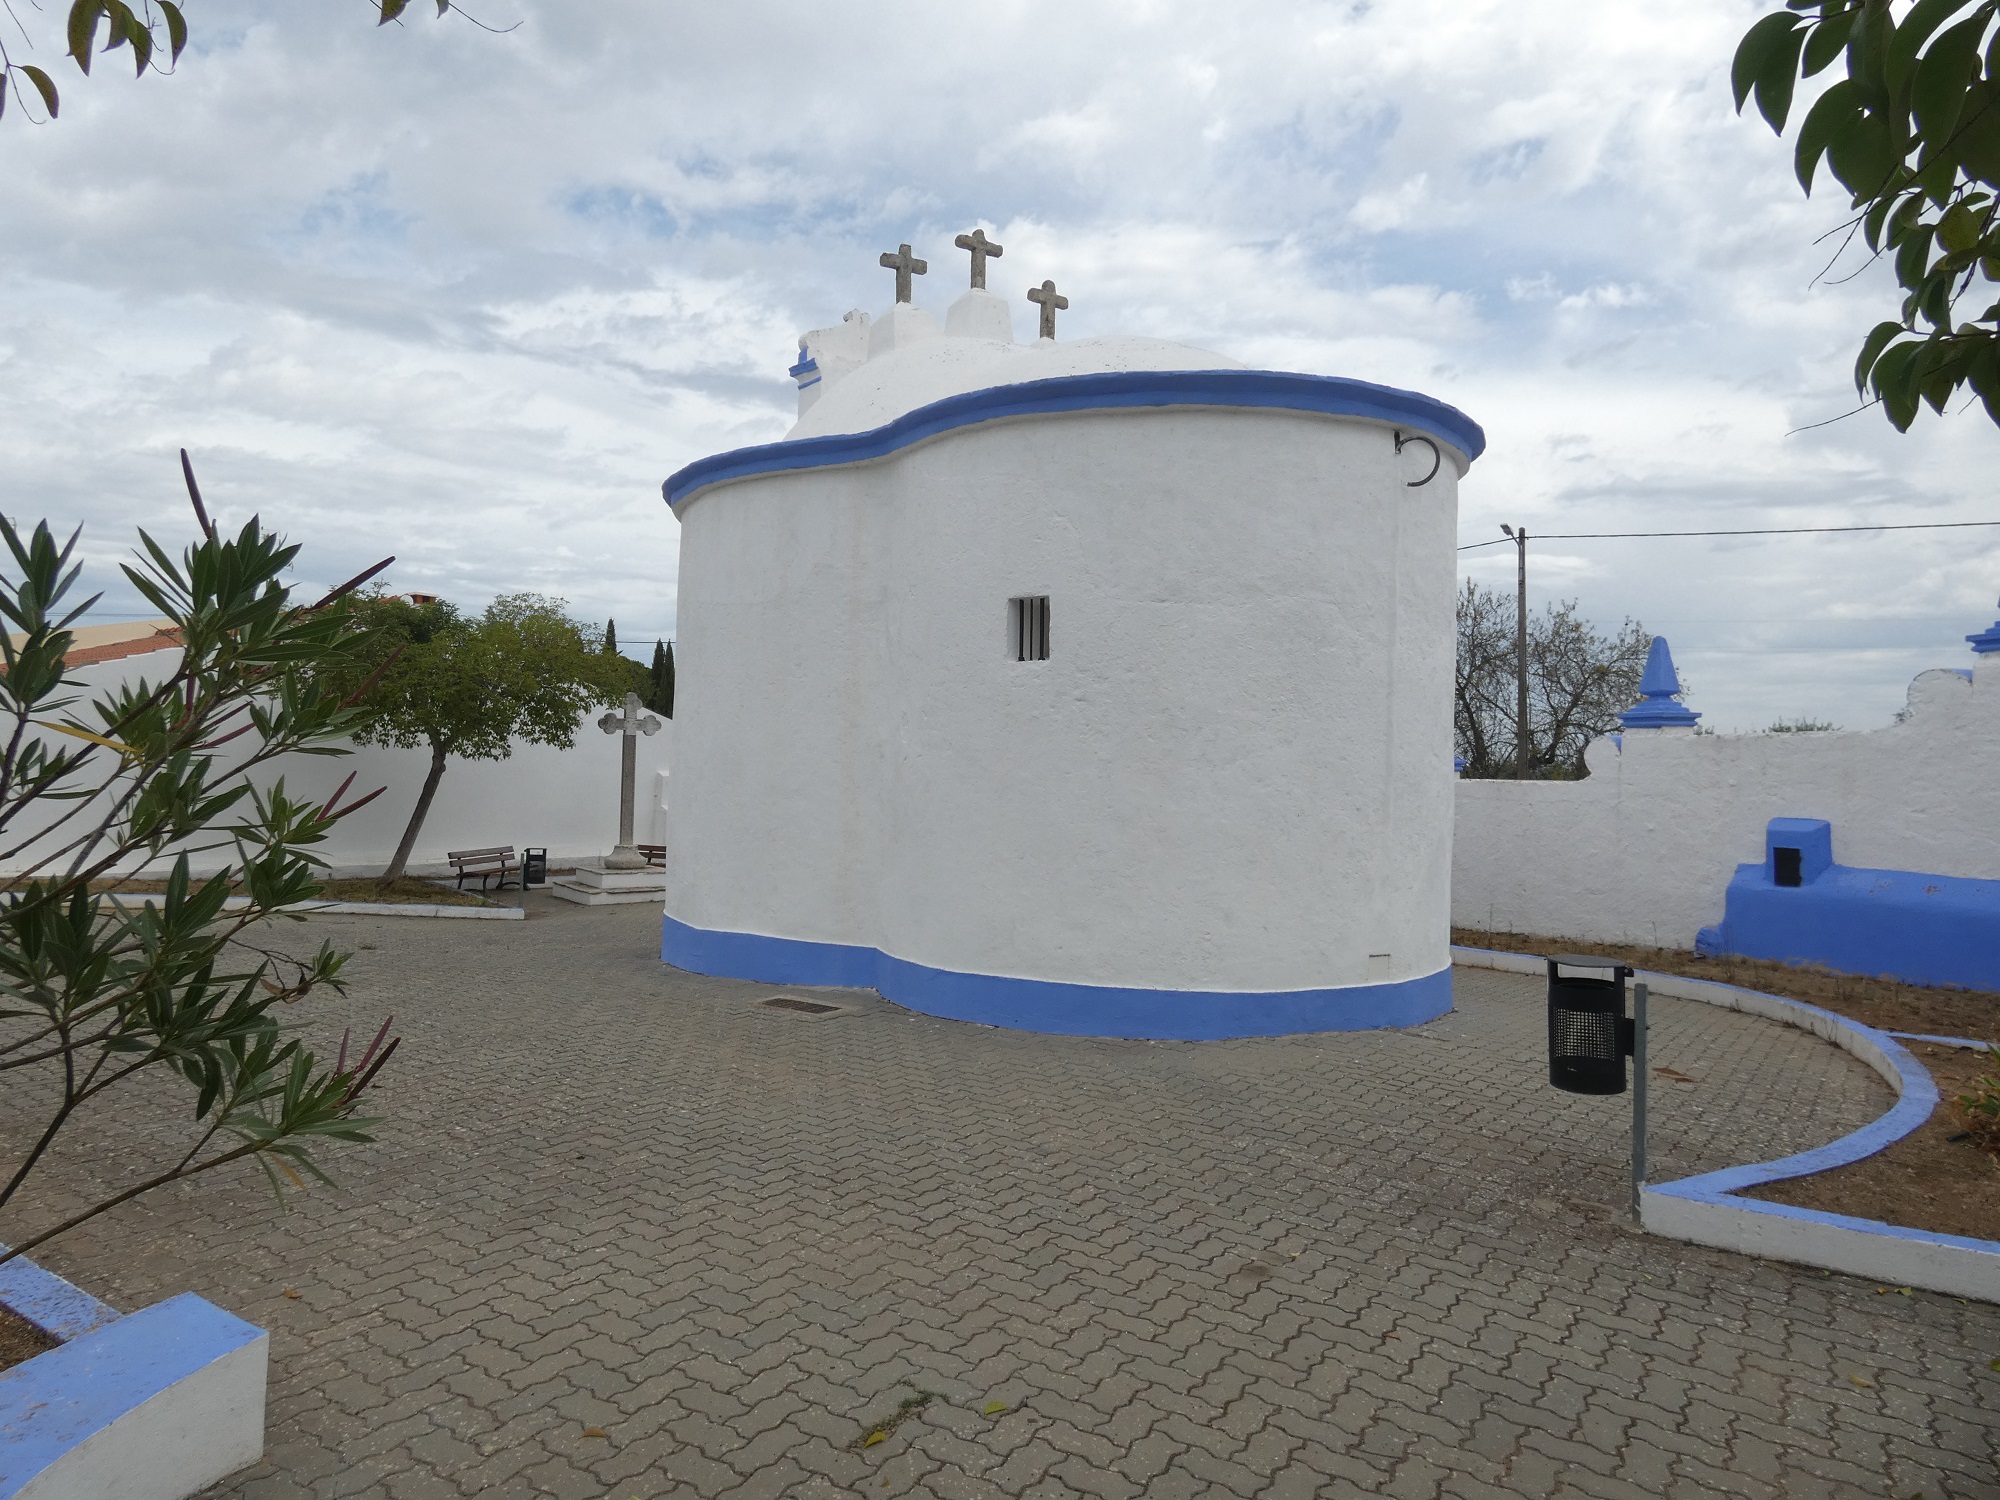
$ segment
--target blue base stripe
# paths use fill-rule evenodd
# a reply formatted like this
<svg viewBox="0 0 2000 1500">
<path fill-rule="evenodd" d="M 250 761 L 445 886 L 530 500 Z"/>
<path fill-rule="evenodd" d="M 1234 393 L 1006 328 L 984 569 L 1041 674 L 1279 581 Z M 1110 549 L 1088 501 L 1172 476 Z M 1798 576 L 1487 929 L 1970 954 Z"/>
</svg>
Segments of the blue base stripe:
<svg viewBox="0 0 2000 1500">
<path fill-rule="evenodd" d="M 667 503 L 676 509 L 708 487 L 761 474 L 847 465 L 878 459 L 953 429 L 1001 419 L 1100 410 L 1193 407 L 1276 409 L 1369 419 L 1412 429 L 1456 449 L 1469 463 L 1483 452 L 1486 437 L 1477 423 L 1455 408 L 1423 394 L 1353 379 L 1282 372 L 1223 370 L 1106 372 L 1049 378 L 957 394 L 917 408 L 877 428 L 860 433 L 832 434 L 753 446 L 706 457 L 677 471 L 662 486 Z"/>
<path fill-rule="evenodd" d="M 1136 1039 L 1208 1040 L 1415 1025 L 1434 1019 L 1453 1009 L 1450 967 L 1420 978 L 1390 983 L 1275 992 L 1151 990 L 1023 979 L 936 969 L 867 948 L 692 927 L 669 916 L 663 918 L 662 959 L 669 964 L 694 973 L 780 984 L 872 989 L 899 1005 L 930 1015 L 1041 1033 Z"/>
</svg>

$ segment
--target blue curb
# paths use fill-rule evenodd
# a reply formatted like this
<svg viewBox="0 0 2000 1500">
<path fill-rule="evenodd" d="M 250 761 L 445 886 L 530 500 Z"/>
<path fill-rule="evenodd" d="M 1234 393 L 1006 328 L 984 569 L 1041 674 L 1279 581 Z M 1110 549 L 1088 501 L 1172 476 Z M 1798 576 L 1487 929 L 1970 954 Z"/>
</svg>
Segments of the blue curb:
<svg viewBox="0 0 2000 1500">
<path fill-rule="evenodd" d="M 265 1337 L 265 1332 L 189 1292 L 110 1321 L 0 1374 L 0 1500 L 11 1500 L 52 1466 L 126 1416 L 215 1361 Z"/>
<path fill-rule="evenodd" d="M 1370 419 L 1416 430 L 1454 448 L 1470 463 L 1483 452 L 1486 437 L 1478 424 L 1456 408 L 1419 393 L 1347 378 L 1279 372 L 1227 370 L 1114 372 L 1049 378 L 957 394 L 915 409 L 882 426 L 860 433 L 827 435 L 753 446 L 709 456 L 678 470 L 661 487 L 667 503 L 676 509 L 709 487 L 757 475 L 857 464 L 883 457 L 957 428 L 1010 418 L 1099 410 L 1190 407 L 1275 409 Z"/>
<path fill-rule="evenodd" d="M 1159 990 L 1033 980 L 931 968 L 870 948 L 692 927 L 669 916 L 663 917 L 662 960 L 693 973 L 779 984 L 871 989 L 899 1005 L 928 1015 L 1045 1034 L 1157 1040 L 1212 1040 L 1419 1025 L 1447 1013 L 1453 1008 L 1450 965 L 1433 974 L 1392 983 L 1274 992 Z"/>
</svg>

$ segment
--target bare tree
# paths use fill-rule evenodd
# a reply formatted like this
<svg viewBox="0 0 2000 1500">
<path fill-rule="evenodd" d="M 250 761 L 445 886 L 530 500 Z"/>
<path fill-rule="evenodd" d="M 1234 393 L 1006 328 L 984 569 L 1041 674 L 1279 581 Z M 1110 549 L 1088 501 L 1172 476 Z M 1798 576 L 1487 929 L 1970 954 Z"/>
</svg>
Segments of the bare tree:
<svg viewBox="0 0 2000 1500">
<path fill-rule="evenodd" d="M 1546 606 L 1542 614 L 1530 616 L 1528 637 L 1530 761 L 1524 773 L 1535 778 L 1574 779 L 1588 774 L 1582 757 L 1589 741 L 1618 727 L 1618 714 L 1635 702 L 1651 637 L 1638 622 L 1627 618 L 1615 634 L 1605 634 L 1580 616 L 1574 600 Z M 1512 777 L 1523 773 L 1516 763 L 1516 701 L 1515 606 L 1512 597 L 1467 579 L 1458 596 L 1455 745 L 1470 777 Z"/>
</svg>

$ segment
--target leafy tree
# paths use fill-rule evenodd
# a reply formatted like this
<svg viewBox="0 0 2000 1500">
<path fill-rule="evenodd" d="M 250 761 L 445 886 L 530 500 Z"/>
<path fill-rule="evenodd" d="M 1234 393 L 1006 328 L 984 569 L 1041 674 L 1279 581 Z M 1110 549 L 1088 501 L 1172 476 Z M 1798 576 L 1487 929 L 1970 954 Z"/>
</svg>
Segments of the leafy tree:
<svg viewBox="0 0 2000 1500">
<path fill-rule="evenodd" d="M 605 653 L 590 631 L 563 613 L 563 602 L 531 594 L 502 596 L 479 617 L 464 616 L 446 600 L 422 604 L 380 594 L 361 599 L 355 609 L 367 629 L 366 647 L 328 673 L 328 691 L 356 694 L 368 716 L 352 735 L 357 743 L 430 748 L 431 765 L 394 857 L 380 880 L 386 889 L 402 876 L 450 758 L 492 760 L 508 758 L 515 739 L 569 749 L 584 711 L 595 705 L 621 701 L 637 664 Z"/>
<path fill-rule="evenodd" d="M 1842 75 L 1816 99 L 1797 128 L 1795 174 L 1809 195 L 1822 161 L 1852 197 L 1848 236 L 1859 233 L 1875 257 L 1890 256 L 1904 294 L 1899 317 L 1878 322 L 1863 341 L 1855 367 L 1856 390 L 1874 396 L 1898 430 L 1908 430 L 1923 403 L 1938 412 L 1968 383 L 1993 421 L 2000 422 L 2000 302 L 1973 284 L 2000 282 L 2000 222 L 1995 216 L 2000 184 L 2000 0 L 1918 0 L 1898 18 L 1889 0 L 1787 0 L 1786 9 L 1756 21 L 1736 50 L 1731 76 L 1738 112 L 1752 95 L 1772 130 L 1784 134 L 1797 83 L 1833 68 Z M 1990 304 L 1967 318 L 1959 305 L 1967 297 Z"/>
<path fill-rule="evenodd" d="M 19 1195 L 69 1126 L 94 1109 L 116 1109 L 142 1078 L 179 1077 L 193 1103 L 186 1135 L 160 1160 L 127 1165 L 128 1185 L 55 1223 L 7 1230 L 0 1263 L 161 1185 L 253 1159 L 277 1188 L 321 1173 L 310 1152 L 319 1141 L 369 1141 L 366 1095 L 395 1048 L 386 1023 L 366 1051 L 324 1063 L 277 1014 L 325 985 L 339 990 L 346 957 L 324 944 L 305 961 L 258 951 L 245 934 L 317 893 L 313 845 L 375 793 L 344 803 L 352 775 L 324 802 L 297 799 L 281 780 L 260 791 L 251 776 L 281 754 L 338 755 L 359 714 L 316 681 L 318 670 L 355 650 L 357 638 L 342 589 L 311 605 L 295 603 L 281 578 L 298 551 L 251 520 L 232 541 L 216 533 L 186 470 L 202 537 L 176 558 L 142 532 L 138 566 L 123 569 L 135 588 L 175 625 L 183 654 L 163 681 L 127 681 L 85 702 L 65 668 L 75 626 L 95 600 L 71 605 L 78 534 L 59 546 L 45 522 L 26 537 L 0 517 L 0 612 L 13 636 L 0 639 L 0 865 L 13 873 L 0 891 L 0 1079 L 9 1100 L 46 1099 L 47 1124 L 0 1159 L 0 1212 L 20 1212 Z M 103 893 L 123 876 L 164 863 L 171 868 L 158 904 L 136 904 Z M 218 873 L 197 879 L 191 866 L 220 857 Z"/>
<path fill-rule="evenodd" d="M 67 54 L 87 76 L 95 57 L 129 47 L 137 78 L 149 71 L 171 72 L 187 43 L 189 34 L 183 10 L 172 0 L 141 0 L 135 5 L 124 0 L 71 0 L 66 23 Z M 38 66 L 16 62 L 0 35 L 0 115 L 4 115 L 10 92 L 24 100 L 23 80 L 33 89 L 47 118 L 56 118 L 60 107 L 59 90 L 50 75 Z M 378 13 L 377 25 L 399 20 L 411 0 L 369 0 Z M 6 17 L 24 39 L 27 34 L 11 4 Z M 435 0 L 440 18 L 455 7 L 451 0 Z M 160 52 L 165 51 L 166 66 L 159 65 Z"/>
<path fill-rule="evenodd" d="M 656 648 L 648 675 L 649 686 L 645 699 L 648 708 L 670 720 L 673 716 L 675 673 L 672 644 L 663 640 L 656 640 Z"/>
<path fill-rule="evenodd" d="M 1590 740 L 1617 728 L 1619 712 L 1635 703 L 1651 638 L 1637 622 L 1627 619 L 1615 635 L 1605 635 L 1579 616 L 1574 600 L 1529 616 L 1528 646 L 1531 762 L 1526 775 L 1568 780 L 1588 774 L 1583 752 Z M 1455 734 L 1457 752 L 1467 763 L 1464 775 L 1477 778 L 1516 777 L 1517 658 L 1515 601 L 1512 595 L 1466 580 L 1458 596 Z"/>
</svg>

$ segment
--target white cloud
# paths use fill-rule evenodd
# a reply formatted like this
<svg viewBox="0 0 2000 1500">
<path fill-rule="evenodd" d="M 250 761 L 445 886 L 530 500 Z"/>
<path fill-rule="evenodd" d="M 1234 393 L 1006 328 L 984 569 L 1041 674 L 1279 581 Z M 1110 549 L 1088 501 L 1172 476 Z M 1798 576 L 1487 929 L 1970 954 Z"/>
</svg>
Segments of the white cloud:
<svg viewBox="0 0 2000 1500">
<path fill-rule="evenodd" d="M 225 514 L 259 508 L 307 544 L 308 571 L 331 579 L 394 550 L 399 581 L 476 603 L 502 590 L 546 588 L 639 641 L 673 625 L 675 531 L 658 483 L 700 454 L 783 433 L 794 334 L 888 297 L 874 254 L 907 238 L 934 266 L 918 297 L 941 308 L 961 273 L 950 236 L 979 221 L 1007 245 L 995 290 L 1054 276 L 1073 300 L 1066 333 L 1151 332 L 1270 364 L 1414 385 L 1468 410 L 1492 441 L 1463 491 L 1464 538 L 1483 541 L 1506 519 L 1543 533 L 1987 518 L 1996 432 L 1975 413 L 1897 437 L 1873 414 L 1794 434 L 1850 408 L 1853 345 L 1890 296 L 1883 269 L 1811 289 L 1839 203 L 1800 198 L 1783 144 L 1730 109 L 1727 58 L 1758 6 L 1709 0 L 1649 13 L 1588 0 L 1239 4 L 1226 17 L 1186 0 L 1079 7 L 1010 0 L 969 8 L 894 2 L 666 7 L 653 0 L 484 0 L 483 20 L 524 25 L 502 38 L 430 18 L 378 30 L 356 9 L 210 0 L 178 78 L 80 78 L 64 64 L 65 115 L 51 128 L 0 127 L 10 169 L 0 229 L 0 432 L 10 512 L 88 522 L 100 581 L 132 526 L 180 527 L 172 449 L 186 442 Z M 1854 724 L 1885 721 L 1914 669 L 1964 660 L 1960 637 L 1993 617 L 2000 534 L 1966 531 L 1855 537 L 1550 543 L 1533 554 L 1537 596 L 1572 595 L 1606 624 L 1630 614 L 1670 635 L 1712 723 L 1755 725 L 1800 712 Z M 1510 577 L 1508 558 L 1468 553 L 1473 576 Z"/>
</svg>

